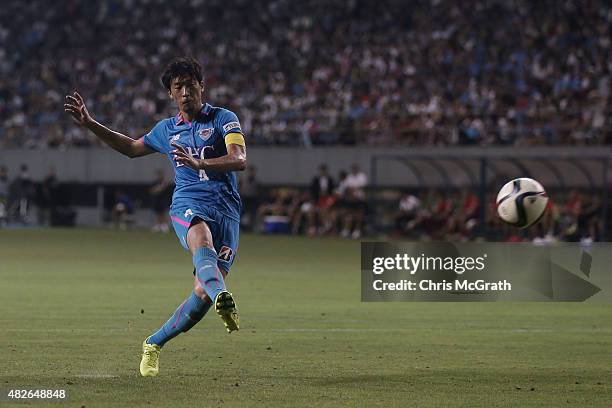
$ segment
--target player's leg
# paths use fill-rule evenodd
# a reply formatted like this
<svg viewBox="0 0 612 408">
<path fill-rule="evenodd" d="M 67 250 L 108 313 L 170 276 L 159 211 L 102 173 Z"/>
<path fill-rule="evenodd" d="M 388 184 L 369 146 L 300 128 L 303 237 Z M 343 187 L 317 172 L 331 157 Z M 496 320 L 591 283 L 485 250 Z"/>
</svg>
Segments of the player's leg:
<svg viewBox="0 0 612 408">
<path fill-rule="evenodd" d="M 212 303 L 210 299 L 200 285 L 196 277 L 194 280 L 194 289 L 188 298 L 183 301 L 176 309 L 173 315 L 152 335 L 148 337 L 143 343 L 143 352 L 140 367 L 140 371 L 143 376 L 153 376 L 157 375 L 159 366 L 159 357 L 161 349 L 165 344 L 180 333 L 188 331 L 197 323 L 201 320 L 211 307 Z M 187 242 L 187 237 L 191 224 L 192 219 L 182 219 L 177 217 L 173 217 L 173 225 L 178 237 L 185 249 L 189 249 Z"/>
<path fill-rule="evenodd" d="M 162 327 L 155 333 L 147 339 L 147 343 L 159 345 L 161 348 L 170 340 L 180 334 L 189 330 L 203 318 L 210 308 L 212 303 L 201 287 L 194 281 L 194 289 L 188 298 L 183 301 L 177 308 L 174 313 Z"/>
<path fill-rule="evenodd" d="M 196 280 L 194 283 L 194 289 L 188 298 L 183 301 L 177 308 L 172 316 L 164 323 L 160 329 L 146 339 L 143 344 L 143 353 L 140 366 L 141 375 L 146 376 L 153 376 L 157 375 L 159 368 L 159 355 L 162 347 L 169 341 L 178 335 L 189 330 L 203 318 L 210 308 L 212 303 Z"/>
<path fill-rule="evenodd" d="M 190 296 L 181 303 L 167 322 L 155 333 L 145 341 L 149 344 L 155 344 L 161 347 L 167 342 L 181 333 L 189 330 L 198 322 L 202 319 L 212 304 L 211 299 L 203 288 L 204 282 L 208 281 L 208 286 L 213 286 L 211 280 L 208 276 L 204 279 L 196 273 L 194 280 L 194 288 Z M 216 253 L 212 247 L 212 240 L 209 229 L 203 221 L 199 220 L 195 220 L 187 233 L 187 239 L 188 246 L 194 256 L 194 264 L 197 272 L 198 266 L 202 267 L 201 254 L 196 261 L 196 256 L 199 252 L 214 253 L 212 257 L 215 271 L 212 275 L 213 280 L 223 282 L 224 274 L 216 268 L 217 258 Z M 221 289 L 225 289 L 224 283 L 222 283 Z M 201 230 L 197 233 L 193 233 L 192 231 Z M 200 251 L 203 247 L 207 251 Z"/>
<path fill-rule="evenodd" d="M 211 231 L 207 223 L 202 220 L 198 220 L 191 225 L 187 237 L 187 244 L 193 255 L 193 260 L 197 281 L 204 290 L 215 306 L 215 310 L 222 319 L 228 332 L 231 332 L 239 329 L 239 319 L 235 303 L 232 294 L 227 291 L 224 278 L 228 270 L 223 271 L 218 264 L 219 257 L 216 252 Z M 221 228 L 218 228 L 218 234 L 221 234 Z"/>
<path fill-rule="evenodd" d="M 186 332 L 198 323 L 206 314 L 212 305 L 212 302 L 200 285 L 196 277 L 194 277 L 194 289 L 190 296 L 179 305 L 172 316 L 164 324 L 159 330 L 145 340 L 143 347 L 143 357 L 141 361 L 140 371 L 143 376 L 153 376 L 158 373 L 159 359 L 159 355 L 162 347 L 169 341 L 181 333 Z"/>
<path fill-rule="evenodd" d="M 224 278 L 217 265 L 218 256 L 214 246 L 211 230 L 206 222 L 200 219 L 196 219 L 192 224 L 187 234 L 187 244 L 193 256 L 193 264 L 196 272 L 196 279 L 204 290 L 210 299 L 216 299 L 219 293 L 226 290 Z"/>
</svg>

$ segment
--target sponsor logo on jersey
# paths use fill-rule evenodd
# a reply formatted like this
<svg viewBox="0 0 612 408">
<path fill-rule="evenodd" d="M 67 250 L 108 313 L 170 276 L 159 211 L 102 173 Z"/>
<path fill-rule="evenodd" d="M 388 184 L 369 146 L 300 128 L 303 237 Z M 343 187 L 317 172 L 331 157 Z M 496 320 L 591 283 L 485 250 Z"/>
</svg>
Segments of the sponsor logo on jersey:
<svg viewBox="0 0 612 408">
<path fill-rule="evenodd" d="M 234 122 L 227 123 L 227 124 L 223 126 L 223 130 L 226 132 L 232 129 L 236 128 L 239 130 L 241 130 L 239 122 L 234 121 Z"/>
<path fill-rule="evenodd" d="M 174 135 L 171 139 L 172 142 L 178 141 L 180 138 L 180 134 L 175 134 L 177 135 Z"/>
<path fill-rule="evenodd" d="M 229 247 L 227 246 L 222 246 L 219 251 L 218 255 L 218 259 L 228 262 L 232 259 L 233 254 L 233 250 Z"/>
<path fill-rule="evenodd" d="M 187 209 L 184 214 L 185 219 L 186 218 L 192 215 L 193 215 L 193 213 L 191 209 Z"/>
<path fill-rule="evenodd" d="M 198 134 L 201 139 L 205 141 L 209 139 L 213 134 L 214 132 L 214 128 L 206 128 L 198 131 Z"/>
</svg>

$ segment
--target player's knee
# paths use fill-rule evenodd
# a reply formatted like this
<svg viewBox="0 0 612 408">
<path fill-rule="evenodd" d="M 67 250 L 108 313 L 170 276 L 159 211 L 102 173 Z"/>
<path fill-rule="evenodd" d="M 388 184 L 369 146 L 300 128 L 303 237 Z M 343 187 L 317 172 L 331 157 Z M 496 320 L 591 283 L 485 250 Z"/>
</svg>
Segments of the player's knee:
<svg viewBox="0 0 612 408">
<path fill-rule="evenodd" d="M 198 249 L 204 247 L 214 249 L 214 246 L 211 233 L 206 223 L 202 220 L 196 220 L 189 229 L 187 236 L 188 245 L 193 254 Z"/>
<path fill-rule="evenodd" d="M 205 291 L 199 284 L 195 284 L 194 287 L 194 292 L 196 295 L 197 296 L 205 302 L 210 301 L 210 299 Z"/>
</svg>

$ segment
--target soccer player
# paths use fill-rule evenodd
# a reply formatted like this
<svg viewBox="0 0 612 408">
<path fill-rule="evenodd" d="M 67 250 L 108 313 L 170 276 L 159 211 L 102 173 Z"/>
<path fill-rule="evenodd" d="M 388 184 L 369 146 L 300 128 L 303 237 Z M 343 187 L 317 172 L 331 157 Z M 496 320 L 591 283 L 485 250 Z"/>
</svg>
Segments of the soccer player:
<svg viewBox="0 0 612 408">
<path fill-rule="evenodd" d="M 239 223 L 241 204 L 234 172 L 244 170 L 246 166 L 245 142 L 237 115 L 228 110 L 203 103 L 204 81 L 199 63 L 190 57 L 180 57 L 169 63 L 160 79 L 170 98 L 177 104 L 179 112 L 176 116 L 159 121 L 149 133 L 136 140 L 108 128 L 92 118 L 80 94 L 67 95 L 64 107 L 75 123 L 88 129 L 113 149 L 131 158 L 143 156 L 156 152 L 167 155 L 175 170 L 175 188 L 169 213 L 176 233 L 183 247 L 192 252 L 194 268 L 194 289 L 190 296 L 181 303 L 167 322 L 156 332 L 144 340 L 140 371 L 142 376 L 154 376 L 158 374 L 160 349 L 170 340 L 182 332 L 186 332 L 202 319 L 213 303 L 217 313 L 222 319 L 228 332 L 239 330 L 239 319 L 233 296 L 226 289 L 225 278 L 234 260 L 238 245 Z"/>
</svg>

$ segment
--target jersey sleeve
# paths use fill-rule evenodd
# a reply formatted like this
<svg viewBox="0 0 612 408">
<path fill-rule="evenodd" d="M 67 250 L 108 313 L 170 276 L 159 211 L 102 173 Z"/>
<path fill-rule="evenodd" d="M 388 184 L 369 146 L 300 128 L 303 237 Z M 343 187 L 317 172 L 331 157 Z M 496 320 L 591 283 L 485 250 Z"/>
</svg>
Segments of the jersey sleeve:
<svg viewBox="0 0 612 408">
<path fill-rule="evenodd" d="M 233 133 L 243 134 L 240 123 L 236 114 L 228 110 L 222 110 L 217 116 L 217 125 L 221 131 L 222 136 L 225 140 L 225 138 L 228 134 Z"/>
<path fill-rule="evenodd" d="M 151 131 L 144 136 L 144 143 L 150 148 L 158 152 L 163 154 L 168 153 L 169 147 L 168 141 L 166 136 L 165 127 L 165 122 L 160 120 L 154 127 Z"/>
</svg>

